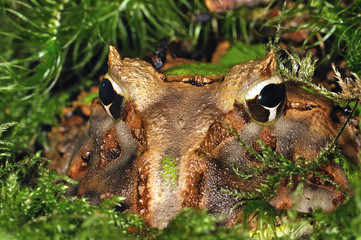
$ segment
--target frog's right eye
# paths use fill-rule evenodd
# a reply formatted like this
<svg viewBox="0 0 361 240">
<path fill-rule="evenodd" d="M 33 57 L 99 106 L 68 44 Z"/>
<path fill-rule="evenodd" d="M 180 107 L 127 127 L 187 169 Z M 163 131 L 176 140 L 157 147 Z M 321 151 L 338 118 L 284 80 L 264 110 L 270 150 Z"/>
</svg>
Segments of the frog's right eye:
<svg viewBox="0 0 361 240">
<path fill-rule="evenodd" d="M 99 89 L 99 97 L 102 103 L 104 108 L 109 115 L 114 119 L 118 119 L 123 116 L 125 105 L 124 93 L 118 85 L 107 75 L 105 75 L 105 76 L 102 80 Z"/>
<path fill-rule="evenodd" d="M 285 85 L 282 79 L 279 76 L 275 75 L 267 79 L 259 81 L 255 83 L 249 88 L 245 94 L 244 101 L 248 112 L 252 117 L 256 121 L 261 124 L 269 125 L 275 122 L 282 115 L 286 98 L 286 90 Z"/>
</svg>

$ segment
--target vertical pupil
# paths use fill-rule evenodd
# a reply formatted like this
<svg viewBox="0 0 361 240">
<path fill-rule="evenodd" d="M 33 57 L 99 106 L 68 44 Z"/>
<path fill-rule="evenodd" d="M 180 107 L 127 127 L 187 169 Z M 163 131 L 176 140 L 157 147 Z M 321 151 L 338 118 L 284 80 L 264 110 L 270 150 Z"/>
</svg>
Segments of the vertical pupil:
<svg viewBox="0 0 361 240">
<path fill-rule="evenodd" d="M 104 78 L 101 82 L 99 89 L 99 97 L 102 102 L 104 105 L 108 105 L 112 103 L 114 101 L 115 95 L 117 93 L 115 93 L 112 85 L 110 81 L 109 80 Z"/>
<path fill-rule="evenodd" d="M 258 97 L 258 102 L 262 105 L 270 108 L 275 107 L 285 99 L 285 88 L 284 84 L 269 84 L 263 88 Z"/>
</svg>

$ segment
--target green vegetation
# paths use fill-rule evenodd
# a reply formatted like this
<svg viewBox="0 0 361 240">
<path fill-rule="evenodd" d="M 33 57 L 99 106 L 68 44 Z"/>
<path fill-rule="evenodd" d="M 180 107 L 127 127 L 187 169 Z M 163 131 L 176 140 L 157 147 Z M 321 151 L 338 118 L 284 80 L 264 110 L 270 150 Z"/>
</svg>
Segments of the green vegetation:
<svg viewBox="0 0 361 240">
<path fill-rule="evenodd" d="M 328 1 L 324 0 L 318 1 L 310 0 L 304 1 L 298 0 L 292 2 L 289 8 L 284 9 L 282 14 L 270 20 L 265 25 L 272 26 L 280 22 L 284 32 L 294 33 L 300 30 L 307 30 L 307 36 L 302 42 L 303 48 L 309 48 L 317 46 L 322 48 L 323 54 L 321 61 L 334 60 L 340 54 L 345 57 L 351 71 L 355 72 L 360 76 L 361 66 L 360 55 L 353 53 L 360 52 L 361 46 L 361 16 L 359 11 L 361 7 L 361 1 L 357 0 L 347 3 L 344 1 Z M 293 25 L 288 23 L 295 21 L 295 16 L 302 24 Z"/>
<path fill-rule="evenodd" d="M 157 239 L 166 240 L 184 240 L 191 239 L 214 240 L 234 240 L 238 239 L 243 240 L 250 239 L 246 232 L 242 232 L 239 226 L 232 227 L 230 228 L 220 225 L 222 219 L 208 214 L 202 210 L 192 209 L 186 208 L 170 222 L 168 227 L 159 235 Z"/>
<path fill-rule="evenodd" d="M 10 142 L 0 140 L 0 157 L 1 163 L 0 179 L 1 183 L 0 196 L 0 239 L 77 239 L 102 238 L 110 239 L 116 237 L 124 239 L 133 239 L 136 237 L 143 240 L 142 235 L 151 238 L 155 232 L 145 226 L 144 221 L 138 216 L 134 215 L 118 213 L 112 209 L 121 203 L 123 197 L 115 197 L 105 202 L 99 207 L 92 206 L 84 198 L 68 197 L 64 197 L 68 187 L 64 185 L 65 181 L 74 184 L 72 180 L 64 176 L 59 175 L 45 167 L 48 160 L 41 157 L 39 151 L 31 158 L 25 157 L 22 161 L 14 162 L 12 153 L 15 145 Z M 4 132 L 15 124 L 0 124 L 0 139 L 2 139 Z M 146 232 L 133 233 L 127 230 L 130 228 L 146 230 Z"/>
<path fill-rule="evenodd" d="M 360 96 L 360 87 L 349 88 L 348 99 L 331 94 L 322 89 L 308 83 L 315 69 L 330 60 L 345 60 L 350 70 L 361 76 L 361 29 L 360 0 L 350 2 L 327 0 L 289 1 L 282 13 L 273 18 L 269 17 L 268 10 L 283 5 L 283 1 L 272 1 L 267 7 L 243 8 L 228 11 L 224 13 L 209 13 L 202 1 L 171 0 L 149 1 L 132 0 L 114 1 L 81 0 L 77 1 L 59 0 L 0 0 L 0 187 L 0 239 L 162 239 L 179 239 L 183 236 L 188 239 L 247 239 L 249 235 L 239 231 L 241 227 L 227 228 L 220 225 L 221 220 L 200 210 L 186 209 L 173 219 L 168 228 L 162 231 L 151 229 L 136 215 L 120 213 L 114 210 L 121 204 L 122 198 L 116 197 L 103 203 L 100 207 L 91 206 L 85 199 L 66 196 L 67 183 L 72 181 L 45 168 L 49 160 L 42 158 L 42 151 L 49 149 L 45 131 L 57 124 L 61 110 L 78 92 L 98 83 L 98 77 L 105 73 L 108 44 L 116 46 L 122 56 L 141 57 L 146 53 L 155 49 L 158 42 L 161 38 L 187 40 L 193 50 L 205 50 L 209 42 L 227 39 L 232 43 L 241 42 L 227 55 L 236 55 L 238 59 L 224 60 L 226 65 L 259 57 L 263 54 L 261 46 L 268 41 L 267 29 L 274 31 L 279 22 L 282 33 L 293 33 L 305 29 L 307 36 L 297 48 L 302 50 L 315 49 L 322 52 L 317 63 L 311 60 L 311 55 L 300 57 L 293 51 L 289 51 L 287 64 L 279 60 L 281 72 L 288 81 L 298 81 L 345 106 L 351 101 L 357 102 Z M 358 239 L 361 234 L 361 181 L 353 166 L 338 154 L 338 163 L 343 166 L 353 183 L 354 195 L 336 211 L 329 214 L 318 212 L 306 216 L 298 214 L 293 210 L 283 212 L 275 211 L 265 201 L 253 200 L 247 201 L 245 216 L 257 211 L 260 224 L 269 227 L 270 234 L 261 230 L 254 232 L 259 236 L 277 236 L 276 215 L 288 217 L 287 226 L 301 226 L 304 219 L 312 219 L 315 230 L 310 239 Z M 164 166 L 166 176 L 171 182 L 176 181 L 174 162 L 170 156 Z M 284 239 L 293 239 L 295 235 L 292 231 L 284 234 Z M 204 13 L 210 17 L 209 21 L 196 20 Z M 296 21 L 298 25 L 287 25 L 299 16 L 306 16 Z M 268 154 L 279 159 L 271 152 L 264 148 Z M 294 169 L 299 162 L 288 166 Z M 239 60 L 239 52 L 246 58 Z M 298 68 L 307 70 L 299 73 Z M 264 192 L 273 190 L 265 188 Z"/>
</svg>

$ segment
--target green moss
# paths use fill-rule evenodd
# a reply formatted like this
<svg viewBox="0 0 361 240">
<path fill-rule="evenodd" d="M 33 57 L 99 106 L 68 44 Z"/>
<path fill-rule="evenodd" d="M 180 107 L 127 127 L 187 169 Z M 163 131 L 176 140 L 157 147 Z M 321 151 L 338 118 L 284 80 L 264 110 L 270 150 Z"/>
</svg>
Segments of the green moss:
<svg viewBox="0 0 361 240">
<path fill-rule="evenodd" d="M 156 239 L 163 240 L 178 240 L 185 239 L 183 240 L 191 239 L 214 240 L 218 240 L 222 239 L 226 240 L 235 240 L 250 239 L 247 233 L 242 231 L 240 226 L 238 225 L 229 228 L 224 226 L 220 224 L 222 219 L 208 214 L 203 210 L 186 208 L 177 215 L 177 216 L 172 219 L 167 228 L 163 230 L 163 232 Z"/>
<path fill-rule="evenodd" d="M 83 239 L 95 238 L 110 239 L 116 238 L 129 239 L 137 239 L 151 238 L 155 234 L 154 230 L 149 229 L 141 218 L 136 215 L 118 213 L 113 209 L 117 205 L 121 205 L 122 197 L 114 197 L 113 199 L 105 201 L 101 206 L 91 206 L 89 202 L 84 198 L 64 197 L 67 187 L 60 179 L 70 180 L 51 171 L 45 168 L 46 160 L 37 156 L 24 162 L 22 167 L 15 172 L 9 173 L 3 178 L 0 194 L 0 226 L 1 232 L 8 235 L 13 239 Z M 22 174 L 26 174 L 30 169 L 36 172 L 39 178 L 29 186 L 23 186 L 21 179 Z M 129 231 L 130 228 L 137 229 L 138 233 Z M 25 170 L 26 172 L 20 173 Z"/>
<path fill-rule="evenodd" d="M 233 46 L 227 51 L 225 55 L 221 58 L 219 63 L 225 65 L 235 65 L 239 63 L 249 61 L 251 60 L 262 59 L 266 54 L 263 44 L 246 44 L 243 42 L 235 42 Z"/>
</svg>

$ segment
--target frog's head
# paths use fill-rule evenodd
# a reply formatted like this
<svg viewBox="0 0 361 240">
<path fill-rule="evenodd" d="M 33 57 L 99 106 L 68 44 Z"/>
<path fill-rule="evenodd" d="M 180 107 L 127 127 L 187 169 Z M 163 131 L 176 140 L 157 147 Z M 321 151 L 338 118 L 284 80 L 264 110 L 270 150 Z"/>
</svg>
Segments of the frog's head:
<svg viewBox="0 0 361 240">
<path fill-rule="evenodd" d="M 301 156 L 312 159 L 327 143 L 331 141 L 346 118 L 330 101 L 310 93 L 290 84 L 285 84 L 277 73 L 274 53 L 270 52 L 265 59 L 246 62 L 235 66 L 225 76 L 213 81 L 206 81 L 198 86 L 183 82 L 181 75 L 178 80 L 173 77 L 171 82 L 148 63 L 138 59 L 121 59 L 115 48 L 111 46 L 109 56 L 109 70 L 102 81 L 99 92 L 104 111 L 96 101 L 93 107 L 93 112 L 86 136 L 93 138 L 76 149 L 80 151 L 75 153 L 69 169 L 69 175 L 80 180 L 78 194 L 89 198 L 96 203 L 106 196 L 121 195 L 126 197 L 124 207 L 140 214 L 153 226 L 164 227 L 173 216 L 184 206 L 198 206 L 204 208 L 215 214 L 227 214 L 239 200 L 224 193 L 221 189 L 235 189 L 241 192 L 253 192 L 267 181 L 267 176 L 275 173 L 274 169 L 265 166 L 258 176 L 246 179 L 237 176 L 232 169 L 233 164 L 245 169 L 249 164 L 259 166 L 259 162 L 240 146 L 238 139 L 230 133 L 227 126 L 232 126 L 240 135 L 243 140 L 257 149 L 256 139 L 261 139 L 265 144 L 294 162 Z M 319 208 L 330 211 L 346 197 L 343 192 L 332 184 L 322 182 L 315 174 L 309 174 L 304 185 L 304 192 L 296 202 L 293 201 L 293 194 L 299 182 L 298 176 L 293 177 L 293 187 L 287 187 L 287 179 L 283 179 L 277 193 L 270 201 L 276 208 L 285 209 L 297 204 L 299 211 L 306 212 Z M 340 146 L 351 160 L 358 163 L 359 139 L 355 124 L 350 124 L 341 137 Z M 329 164 L 322 166 L 318 172 L 328 175 L 345 192 L 349 191 L 347 179 L 342 169 L 331 160 Z M 87 160 L 87 168 L 80 169 L 83 153 L 91 151 L 91 156 Z"/>
</svg>

